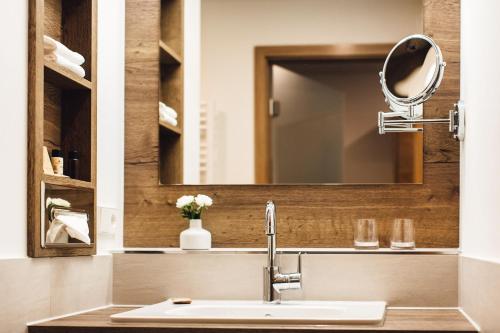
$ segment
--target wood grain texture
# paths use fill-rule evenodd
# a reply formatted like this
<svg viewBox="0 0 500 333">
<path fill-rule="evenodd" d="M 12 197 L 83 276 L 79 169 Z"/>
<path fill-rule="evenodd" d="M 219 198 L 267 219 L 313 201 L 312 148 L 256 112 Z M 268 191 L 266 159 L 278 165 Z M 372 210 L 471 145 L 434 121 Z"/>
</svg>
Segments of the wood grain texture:
<svg viewBox="0 0 500 333">
<path fill-rule="evenodd" d="M 46 81 L 43 86 L 44 90 L 44 116 L 43 120 L 44 126 L 43 128 L 44 144 L 48 149 L 50 155 L 53 149 L 60 149 L 61 145 L 61 90 L 56 86 Z"/>
<path fill-rule="evenodd" d="M 163 184 L 182 184 L 183 180 L 183 135 L 179 135 L 170 131 L 165 131 L 160 126 L 160 134 L 159 138 L 160 142 L 160 165 L 160 182 Z M 177 120 L 177 127 L 183 129 L 183 68 L 181 64 L 165 64 L 160 61 L 160 100 L 165 103 L 176 111 L 178 115 Z"/>
<path fill-rule="evenodd" d="M 62 39 L 62 4 L 61 0 L 45 0 L 43 16 L 44 29 L 43 33 L 59 41 L 63 40 Z"/>
<path fill-rule="evenodd" d="M 96 147 L 97 66 L 96 62 L 97 42 L 97 0 L 29 0 L 28 48 L 29 52 L 28 71 L 28 223 L 28 255 L 34 257 L 88 255 L 96 253 L 95 243 L 96 225 L 95 221 Z M 93 205 L 85 204 L 91 217 L 90 232 L 95 246 L 86 249 L 62 248 L 45 249 L 41 247 L 41 183 L 43 179 L 48 185 L 53 181 L 57 184 L 84 191 L 88 202 L 88 191 L 92 194 Z M 43 55 L 43 37 L 44 33 L 62 42 L 85 57 L 86 80 L 78 79 L 73 81 L 71 76 L 55 67 L 45 66 Z M 66 154 L 71 150 L 78 150 L 80 154 L 80 176 L 85 182 L 77 181 L 65 183 L 42 174 L 42 145 L 47 145 L 49 149 L 56 148 L 60 149 Z"/>
<path fill-rule="evenodd" d="M 453 104 L 456 103 L 460 96 L 460 0 L 424 0 L 423 25 L 425 34 L 431 37 L 439 46 L 442 52 L 447 65 L 446 66 L 443 80 L 440 87 L 435 95 L 425 103 L 424 112 L 424 118 L 442 118 L 448 116 L 448 111 L 453 109 Z M 427 163 L 436 163 L 459 162 L 460 158 L 460 146 L 455 140 L 449 140 L 448 126 L 424 125 L 424 161 Z"/>
<path fill-rule="evenodd" d="M 161 57 L 161 63 L 168 64 L 181 64 L 182 62 L 182 57 L 175 52 L 175 51 L 162 41 L 160 39 L 159 44 L 160 51 Z"/>
<path fill-rule="evenodd" d="M 163 42 L 174 50 L 178 55 L 182 62 L 184 48 L 183 27 L 183 14 L 182 16 L 184 5 L 183 0 L 160 0 L 160 38 Z"/>
<path fill-rule="evenodd" d="M 254 325 L 195 324 L 140 323 L 112 323 L 109 316 L 113 314 L 131 310 L 135 308 L 117 307 L 110 307 L 105 309 L 85 313 L 65 318 L 50 321 L 34 325 L 28 327 L 28 333 L 60 333 L 64 332 L 81 333 L 115 333 L 119 332 L 136 333 L 157 333 L 161 332 L 178 333 L 203 333 L 226 332 L 242 333 L 259 332 L 281 332 L 296 333 L 319 332 L 478 332 L 473 327 L 458 310 L 440 310 L 418 309 L 407 310 L 399 309 L 388 309 L 385 322 L 381 326 L 369 325 Z"/>
<path fill-rule="evenodd" d="M 94 63 L 96 59 L 93 59 L 93 52 L 95 52 L 96 28 L 96 22 L 93 15 L 95 0 L 60 0 L 62 3 L 62 37 L 61 42 L 72 50 L 79 53 L 85 58 L 85 62 L 81 65 L 84 69 L 86 73 L 85 78 L 92 79 L 95 70 Z"/>
<path fill-rule="evenodd" d="M 158 186 L 158 133 L 150 129 L 158 125 L 157 102 L 158 94 L 157 77 L 158 43 L 155 35 L 146 22 L 158 22 L 156 10 L 157 0 L 148 0 L 135 7 L 135 12 L 127 6 L 126 97 L 125 189 L 125 209 L 124 242 L 126 247 L 178 247 L 179 233 L 188 226 L 180 217 L 174 202 L 180 195 L 202 193 L 213 196 L 215 204 L 203 218 L 204 224 L 212 233 L 213 247 L 266 247 L 266 238 L 263 231 L 264 207 L 266 200 L 274 199 L 278 208 L 278 243 L 280 247 L 352 247 L 352 222 L 359 218 L 375 217 L 379 224 L 381 246 L 388 246 L 392 219 L 400 217 L 415 219 L 417 247 L 436 248 L 457 248 L 459 243 L 459 144 L 451 139 L 445 125 L 425 126 L 423 184 L 357 185 L 256 185 Z M 460 15 L 459 0 L 434 1 L 426 0 L 424 4 L 424 32 L 437 40 L 448 64 L 440 90 L 425 106 L 425 117 L 443 117 L 459 97 L 459 80 L 460 44 L 459 33 Z M 130 19 L 134 14 L 141 19 Z"/>
<path fill-rule="evenodd" d="M 93 126 L 91 96 L 92 91 L 84 90 L 67 90 L 62 93 L 61 105 L 62 109 L 62 113 L 60 121 L 61 131 L 61 147 L 67 163 L 70 151 L 75 150 L 79 152 L 79 179 L 89 182 L 92 182 L 92 150 L 97 149 L 92 143 L 92 131 L 96 131 Z M 68 174 L 69 163 L 64 164 L 65 174 Z"/>
<path fill-rule="evenodd" d="M 51 175 L 48 175 L 44 174 L 42 179 L 47 183 L 54 185 L 55 185 L 74 188 L 78 188 L 93 189 L 94 187 L 91 182 L 82 181 L 77 179 L 73 179 L 68 177 L 63 177 Z"/>
<path fill-rule="evenodd" d="M 92 85 L 90 81 L 80 77 L 68 70 L 52 62 L 45 62 L 44 72 L 45 80 L 51 82 L 53 82 L 56 86 L 67 89 L 92 89 Z"/>
<path fill-rule="evenodd" d="M 126 101 L 126 120 L 125 129 L 126 135 L 125 146 L 143 146 L 144 150 L 126 150 L 125 155 L 125 163 L 134 165 L 156 163 L 155 183 L 182 183 L 183 155 L 183 73 L 182 56 L 183 42 L 182 37 L 183 25 L 183 4 L 182 0 L 154 1 L 146 1 L 128 0 L 126 6 Z M 175 133 L 161 128 L 158 119 L 158 100 L 163 102 L 177 111 L 178 115 L 178 127 L 182 130 Z M 162 61 L 161 51 L 170 50 L 175 56 L 176 62 Z"/>
<path fill-rule="evenodd" d="M 160 65 L 160 100 L 175 110 L 178 114 L 177 121 L 177 126 L 182 129 L 184 122 L 183 112 L 184 82 L 183 53 L 184 48 L 183 27 L 183 11 L 184 5 L 183 0 L 161 0 L 159 9 L 160 21 L 160 56 L 159 61 Z M 160 144 L 159 157 L 159 165 L 160 183 L 165 184 L 182 184 L 183 180 L 183 150 L 184 136 L 175 134 L 160 128 L 159 140 Z M 169 57 L 165 57 L 165 53 L 169 54 Z"/>
</svg>

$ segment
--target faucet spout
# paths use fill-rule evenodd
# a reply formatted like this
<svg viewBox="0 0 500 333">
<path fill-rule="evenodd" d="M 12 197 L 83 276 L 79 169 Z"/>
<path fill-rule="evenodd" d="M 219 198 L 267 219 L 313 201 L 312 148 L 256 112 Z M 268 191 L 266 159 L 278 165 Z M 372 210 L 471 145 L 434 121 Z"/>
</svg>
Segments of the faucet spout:
<svg viewBox="0 0 500 333">
<path fill-rule="evenodd" d="M 268 238 L 268 260 L 267 267 L 274 267 L 276 259 L 276 209 L 273 201 L 268 201 L 266 206 L 265 217 L 265 231 Z"/>
<path fill-rule="evenodd" d="M 273 201 L 268 201 L 266 206 L 265 219 L 265 232 L 268 238 L 267 267 L 264 268 L 264 301 L 270 303 L 279 303 L 281 291 L 291 289 L 301 289 L 301 263 L 300 254 L 299 252 L 298 265 L 298 272 L 285 274 L 281 273 L 279 267 L 276 262 L 276 209 Z"/>
</svg>

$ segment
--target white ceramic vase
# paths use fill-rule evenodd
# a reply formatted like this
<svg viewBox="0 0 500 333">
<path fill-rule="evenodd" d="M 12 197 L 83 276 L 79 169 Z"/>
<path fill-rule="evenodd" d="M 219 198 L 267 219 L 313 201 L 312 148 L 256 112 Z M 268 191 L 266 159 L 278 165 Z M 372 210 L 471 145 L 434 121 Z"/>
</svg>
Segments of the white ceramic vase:
<svg viewBox="0 0 500 333">
<path fill-rule="evenodd" d="M 180 248 L 184 250 L 207 250 L 211 248 L 211 233 L 208 231 L 202 228 L 202 219 L 190 219 L 189 222 L 189 228 L 181 232 L 180 237 Z"/>
</svg>

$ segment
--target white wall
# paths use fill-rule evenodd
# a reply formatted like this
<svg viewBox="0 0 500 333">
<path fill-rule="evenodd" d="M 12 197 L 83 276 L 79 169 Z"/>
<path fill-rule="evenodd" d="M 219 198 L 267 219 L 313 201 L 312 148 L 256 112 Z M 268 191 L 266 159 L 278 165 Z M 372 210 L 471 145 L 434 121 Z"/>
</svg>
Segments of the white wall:
<svg viewBox="0 0 500 333">
<path fill-rule="evenodd" d="M 252 0 L 202 0 L 202 76 L 201 97 L 203 101 L 215 106 L 216 117 L 225 118 L 225 125 L 214 129 L 223 139 L 215 140 L 218 150 L 224 149 L 226 164 L 217 164 L 218 174 L 225 177 L 214 180 L 218 183 L 253 183 L 254 177 L 253 88 L 253 47 L 258 45 L 324 44 L 341 43 L 393 43 L 405 36 L 422 30 L 422 0 Z"/>
<path fill-rule="evenodd" d="M 499 138 L 500 110 L 498 102 L 500 95 L 500 65 L 498 61 L 500 52 L 500 41 L 498 17 L 500 10 L 500 2 L 496 0 L 462 0 L 461 83 L 461 97 L 466 103 L 466 135 L 461 154 L 461 245 L 464 255 L 500 262 L 500 153 L 498 147 Z"/>
<path fill-rule="evenodd" d="M 99 208 L 99 217 L 98 250 L 121 248 L 123 244 L 123 211 L 124 189 L 124 55 L 125 25 L 125 2 L 121 0 L 107 0 L 98 2 L 98 93 L 97 97 L 98 117 L 98 123 L 97 140 L 98 144 L 97 157 L 97 204 Z"/>
<path fill-rule="evenodd" d="M 0 223 L 0 258 L 26 256 L 27 210 L 27 63 L 28 59 L 27 52 L 28 0 L 23 1 L 6 1 L 2 2 L 0 13 L 0 29 L 2 50 L 0 54 L 0 71 L 2 75 L 0 81 L 0 112 L 2 121 L 0 123 L 0 151 L 2 155 L 0 167 L 0 210 L 1 214 Z"/>
<path fill-rule="evenodd" d="M 198 184 L 200 181 L 200 61 L 201 9 L 201 0 L 185 0 L 184 5 L 184 111 L 184 161 L 183 165 L 184 169 L 184 183 L 189 184 Z"/>
<path fill-rule="evenodd" d="M 462 255 L 460 263 L 460 305 L 464 310 L 481 328 L 481 332 L 488 333 L 500 332 L 500 321 L 497 316 L 500 305 L 500 153 L 498 146 L 498 126 L 500 122 L 500 108 L 497 103 L 500 96 L 500 66 L 498 59 L 500 52 L 500 25 L 498 19 L 500 4 L 499 0 L 461 0 L 461 99 L 465 101 L 466 109 L 466 127 L 465 140 L 462 145 L 461 158 L 460 230 Z"/>
<path fill-rule="evenodd" d="M 28 0 L 2 2 L 0 13 L 0 21 L 2 52 L 0 52 L 0 69 L 2 76 L 0 83 L 0 108 L 1 112 L 0 147 L 2 154 L 0 169 L 1 178 L 0 197 L 0 211 L 2 212 L 0 220 L 0 258 L 25 257 L 27 253 L 27 93 L 27 69 L 28 53 L 27 48 Z M 110 242 L 103 239 L 105 247 L 122 246 L 122 226 L 121 217 L 123 209 L 123 150 L 124 56 L 124 3 L 120 0 L 99 1 L 99 38 L 98 75 L 99 79 L 98 92 L 98 206 L 113 208 L 117 218 L 117 233 Z"/>
</svg>

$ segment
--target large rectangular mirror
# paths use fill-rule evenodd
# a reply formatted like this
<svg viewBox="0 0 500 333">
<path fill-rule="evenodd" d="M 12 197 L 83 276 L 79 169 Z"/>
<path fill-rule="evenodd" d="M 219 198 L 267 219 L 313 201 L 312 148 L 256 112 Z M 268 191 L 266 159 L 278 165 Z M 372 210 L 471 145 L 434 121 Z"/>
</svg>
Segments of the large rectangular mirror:
<svg viewBox="0 0 500 333">
<path fill-rule="evenodd" d="M 423 183 L 423 133 L 377 134 L 377 112 L 387 110 L 379 81 L 379 73 L 394 41 L 405 35 L 423 32 L 422 0 L 349 2 L 327 1 L 292 1 L 202 0 L 201 5 L 201 104 L 196 116 L 188 115 L 179 101 L 169 97 L 172 91 L 170 82 L 176 82 L 178 74 L 175 52 L 163 51 L 170 56 L 162 58 L 161 73 L 159 132 L 159 179 L 162 184 L 333 184 Z M 355 6 L 391 7 L 383 13 L 387 25 L 373 25 L 373 31 L 367 31 L 349 21 Z M 329 19 L 328 12 L 345 12 L 343 20 Z M 369 8 L 359 8 L 355 13 L 365 12 L 368 22 L 372 14 Z M 188 154 L 195 163 L 183 163 Z M 394 31 L 395 20 L 400 30 Z M 302 19 L 306 15 L 317 20 Z M 162 11 L 162 20 L 168 18 Z"/>
</svg>

